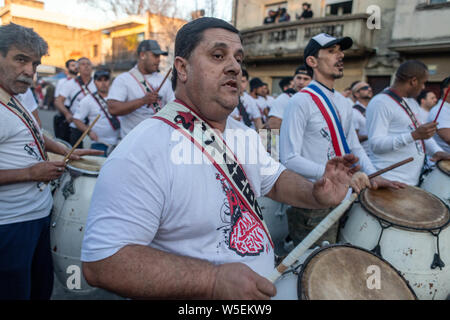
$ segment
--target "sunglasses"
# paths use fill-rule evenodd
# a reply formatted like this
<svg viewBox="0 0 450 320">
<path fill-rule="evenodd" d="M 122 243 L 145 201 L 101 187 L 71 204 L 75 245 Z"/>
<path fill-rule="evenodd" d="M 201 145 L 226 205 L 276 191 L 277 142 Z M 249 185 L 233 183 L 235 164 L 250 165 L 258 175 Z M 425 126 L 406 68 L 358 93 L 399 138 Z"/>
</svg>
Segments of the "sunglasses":
<svg viewBox="0 0 450 320">
<path fill-rule="evenodd" d="M 370 86 L 365 86 L 363 87 L 358 90 L 358 92 L 362 90 L 369 90 L 370 88 Z"/>
</svg>

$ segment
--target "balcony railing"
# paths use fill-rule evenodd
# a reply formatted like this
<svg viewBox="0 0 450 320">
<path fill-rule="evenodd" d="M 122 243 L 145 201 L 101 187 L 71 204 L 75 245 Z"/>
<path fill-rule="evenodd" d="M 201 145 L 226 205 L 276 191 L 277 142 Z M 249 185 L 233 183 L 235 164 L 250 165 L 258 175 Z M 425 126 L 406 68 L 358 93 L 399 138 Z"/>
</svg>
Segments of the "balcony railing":
<svg viewBox="0 0 450 320">
<path fill-rule="evenodd" d="M 352 38 L 354 42 L 353 46 L 346 54 L 352 56 L 356 56 L 373 51 L 373 31 L 368 28 L 366 22 L 369 16 L 364 14 L 353 15 L 337 16 L 310 19 L 299 21 L 266 25 L 248 29 L 242 30 L 243 42 L 246 54 L 246 61 L 249 62 L 258 60 L 289 59 L 298 59 L 302 57 L 304 49 L 311 38 L 320 33 L 324 32 L 336 37 L 348 36 Z"/>
</svg>

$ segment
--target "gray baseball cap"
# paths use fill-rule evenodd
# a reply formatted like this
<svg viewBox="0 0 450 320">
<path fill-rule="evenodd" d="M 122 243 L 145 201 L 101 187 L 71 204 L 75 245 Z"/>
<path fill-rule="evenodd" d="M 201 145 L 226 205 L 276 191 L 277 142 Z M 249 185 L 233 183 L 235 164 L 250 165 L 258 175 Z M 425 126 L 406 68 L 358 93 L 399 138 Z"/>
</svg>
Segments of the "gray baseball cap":
<svg viewBox="0 0 450 320">
<path fill-rule="evenodd" d="M 153 40 L 143 40 L 139 45 L 137 51 L 138 56 L 141 52 L 150 51 L 155 54 L 158 55 L 162 55 L 167 56 L 168 54 L 168 52 L 166 51 L 162 51 L 157 41 Z"/>
</svg>

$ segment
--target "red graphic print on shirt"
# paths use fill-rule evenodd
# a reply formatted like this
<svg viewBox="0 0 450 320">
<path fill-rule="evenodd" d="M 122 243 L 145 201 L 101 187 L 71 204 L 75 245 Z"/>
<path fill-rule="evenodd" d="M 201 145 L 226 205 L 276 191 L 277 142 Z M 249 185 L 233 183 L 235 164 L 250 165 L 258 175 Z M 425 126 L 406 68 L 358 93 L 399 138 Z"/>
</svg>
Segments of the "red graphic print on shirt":
<svg viewBox="0 0 450 320">
<path fill-rule="evenodd" d="M 230 223 L 228 227 L 225 230 L 225 235 L 227 239 L 227 246 L 241 256 L 256 256 L 263 252 L 265 248 L 264 244 L 265 240 L 264 231 L 260 223 L 248 210 L 244 205 L 231 187 L 229 187 L 227 181 L 217 173 L 217 180 L 221 181 L 223 190 L 226 196 L 224 208 L 226 208 L 224 213 L 227 217 Z"/>
</svg>

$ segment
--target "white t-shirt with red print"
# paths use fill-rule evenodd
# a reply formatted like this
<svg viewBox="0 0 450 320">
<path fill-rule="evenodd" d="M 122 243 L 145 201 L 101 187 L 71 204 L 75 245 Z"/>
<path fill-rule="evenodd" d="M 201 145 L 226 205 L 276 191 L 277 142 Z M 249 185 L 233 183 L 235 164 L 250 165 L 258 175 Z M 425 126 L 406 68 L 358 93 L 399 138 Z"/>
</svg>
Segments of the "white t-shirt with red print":
<svg viewBox="0 0 450 320">
<path fill-rule="evenodd" d="M 141 123 L 125 137 L 103 165 L 95 187 L 88 216 L 82 250 L 81 260 L 86 262 L 101 260 L 115 254 L 126 245 L 142 245 L 179 255 L 202 259 L 217 264 L 240 262 L 245 264 L 261 275 L 266 276 L 274 269 L 274 249 L 261 222 L 245 208 L 227 180 L 192 142 L 169 125 L 158 119 L 148 119 Z M 270 191 L 285 168 L 268 155 L 255 131 L 229 117 L 223 137 L 242 165 L 257 197 L 264 196 Z"/>
</svg>

